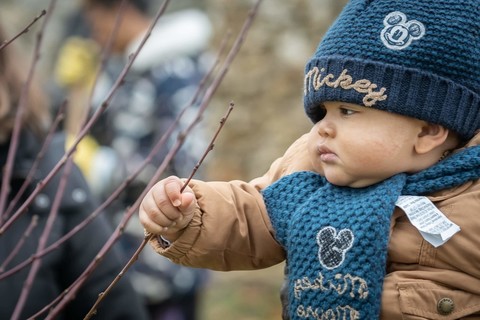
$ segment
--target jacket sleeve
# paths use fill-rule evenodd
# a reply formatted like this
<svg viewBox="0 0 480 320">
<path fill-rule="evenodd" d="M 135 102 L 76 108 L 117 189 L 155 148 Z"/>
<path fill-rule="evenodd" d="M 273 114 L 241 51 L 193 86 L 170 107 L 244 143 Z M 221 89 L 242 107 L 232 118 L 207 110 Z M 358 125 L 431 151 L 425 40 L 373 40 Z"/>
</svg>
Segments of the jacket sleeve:
<svg viewBox="0 0 480 320">
<path fill-rule="evenodd" d="M 207 182 L 192 180 L 190 184 L 195 193 L 199 205 L 190 224 L 181 236 L 169 246 L 163 245 L 161 240 L 157 238 L 152 239 L 151 244 L 156 251 L 176 263 L 188 266 L 205 268 L 224 271 L 231 270 L 242 270 L 266 268 L 281 262 L 285 259 L 285 253 L 283 249 L 274 237 L 274 232 L 268 216 L 261 192 L 266 187 L 283 176 L 295 171 L 308 169 L 305 146 L 307 137 L 305 135 L 292 144 L 283 156 L 273 162 L 269 170 L 263 176 L 256 178 L 249 182 L 238 181 L 222 182 Z"/>
</svg>

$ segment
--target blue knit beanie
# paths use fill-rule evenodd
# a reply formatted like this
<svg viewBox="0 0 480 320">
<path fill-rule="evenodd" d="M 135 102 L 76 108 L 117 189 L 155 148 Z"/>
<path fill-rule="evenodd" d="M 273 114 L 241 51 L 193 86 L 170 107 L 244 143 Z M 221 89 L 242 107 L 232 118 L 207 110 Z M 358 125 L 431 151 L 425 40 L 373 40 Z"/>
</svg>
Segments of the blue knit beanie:
<svg viewBox="0 0 480 320">
<path fill-rule="evenodd" d="M 325 116 L 319 105 L 326 101 L 340 101 L 361 105 L 412 117 L 443 126 L 458 133 L 463 139 L 470 139 L 480 127 L 480 0 L 351 0 L 321 41 L 314 55 L 306 65 L 304 106 L 307 114 L 315 123 Z"/>
</svg>

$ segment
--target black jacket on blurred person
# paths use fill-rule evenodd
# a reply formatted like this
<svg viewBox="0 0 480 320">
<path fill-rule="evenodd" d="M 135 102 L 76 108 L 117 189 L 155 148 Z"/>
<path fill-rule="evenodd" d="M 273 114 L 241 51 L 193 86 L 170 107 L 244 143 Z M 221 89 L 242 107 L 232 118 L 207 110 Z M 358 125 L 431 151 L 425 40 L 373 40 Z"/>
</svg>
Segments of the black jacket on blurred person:
<svg viewBox="0 0 480 320">
<path fill-rule="evenodd" d="M 50 303 L 75 281 L 95 257 L 112 233 L 112 229 L 104 216 L 98 215 L 90 224 L 52 252 L 42 257 L 41 264 L 20 318 L 25 319 L 31 316 Z M 38 195 L 28 209 L 0 238 L 0 263 L 3 263 L 23 236 L 34 215 L 38 216 L 38 223 L 18 253 L 5 269 L 6 271 L 29 258 L 35 253 L 57 191 L 57 187 L 62 175 L 62 169 Z M 48 240 L 48 245 L 53 243 L 80 223 L 93 212 L 97 204 L 92 198 L 85 181 L 77 167 L 73 167 L 69 176 L 60 207 Z M 121 269 L 118 247 L 114 247 L 103 259 L 77 294 L 74 300 L 69 303 L 58 319 L 83 319 L 97 299 L 100 292 L 104 291 Z M 131 284 L 127 274 L 114 287 L 99 306 L 95 319 L 147 319 L 143 307 Z M 11 182 L 10 200 L 15 195 L 22 184 L 40 148 L 40 143 L 31 132 L 24 132 L 21 136 L 20 146 L 16 154 Z M 31 266 L 0 281 L 0 319 L 10 319 L 19 297 Z M 54 138 L 22 200 L 32 193 L 38 182 L 47 175 L 64 153 L 64 138 L 58 134 Z M 8 151 L 9 143 L 5 143 L 0 146 L 0 164 L 4 167 Z"/>
<path fill-rule="evenodd" d="M 26 69 L 27 65 L 13 42 L 0 51 L 0 179 L 8 173 L 8 196 L 2 216 L 3 221 L 8 219 L 20 206 L 63 156 L 65 152 L 65 140 L 62 133 L 56 133 L 22 197 L 11 211 L 7 210 L 26 179 L 42 146 L 51 123 L 48 98 L 35 79 L 28 79 Z M 37 313 L 59 296 L 80 276 L 89 264 L 93 261 L 112 233 L 112 229 L 105 216 L 100 215 L 79 232 L 49 253 L 41 257 L 39 268 L 34 277 L 21 313 L 17 318 L 23 320 Z M 30 264 L 18 272 L 2 278 L 2 274 L 29 259 L 36 253 L 44 229 L 52 208 L 63 170 L 62 168 L 39 193 L 28 207 L 0 236 L 0 265 L 3 269 L 0 273 L 0 319 L 11 319 L 32 266 Z M 47 246 L 54 243 L 80 223 L 92 213 L 98 204 L 93 198 L 78 167 L 73 166 L 68 178 L 60 206 L 48 237 Z M 117 245 L 106 254 L 81 288 L 56 319 L 83 319 L 94 304 L 100 293 L 104 291 L 123 267 L 120 251 Z M 114 287 L 98 307 L 96 319 L 127 320 L 147 319 L 146 312 L 130 281 L 130 277 L 127 273 Z M 19 139 L 11 172 L 6 172 L 6 165 L 17 117 L 17 107 L 23 106 Z M 22 239 L 34 216 L 38 216 L 38 223 L 22 245 Z M 0 25 L 0 42 L 10 39 L 4 33 Z M 12 259 L 8 258 L 12 252 L 16 252 Z M 37 318 L 45 318 L 47 314 L 43 314 Z M 30 84 L 27 91 L 25 86 L 26 82 Z M 19 243 L 19 250 L 15 249 Z"/>
</svg>

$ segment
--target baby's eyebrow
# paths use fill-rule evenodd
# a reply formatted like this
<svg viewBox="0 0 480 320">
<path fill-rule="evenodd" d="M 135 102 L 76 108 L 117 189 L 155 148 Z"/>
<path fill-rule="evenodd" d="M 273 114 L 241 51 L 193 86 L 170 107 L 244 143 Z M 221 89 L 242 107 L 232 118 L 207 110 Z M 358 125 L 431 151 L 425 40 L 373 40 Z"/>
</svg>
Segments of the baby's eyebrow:
<svg viewBox="0 0 480 320">
<path fill-rule="evenodd" d="M 356 105 L 344 103 L 342 103 L 340 104 L 339 105 L 340 108 L 359 109 L 366 109 L 366 107 L 360 105 Z"/>
</svg>

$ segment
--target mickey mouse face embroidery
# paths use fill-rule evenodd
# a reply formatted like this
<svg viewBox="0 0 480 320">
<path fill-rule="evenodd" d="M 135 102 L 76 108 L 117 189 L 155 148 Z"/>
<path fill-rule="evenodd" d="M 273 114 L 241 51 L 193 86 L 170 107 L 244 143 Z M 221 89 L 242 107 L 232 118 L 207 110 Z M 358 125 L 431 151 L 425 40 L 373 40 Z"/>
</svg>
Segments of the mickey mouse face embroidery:
<svg viewBox="0 0 480 320">
<path fill-rule="evenodd" d="M 346 252 L 352 247 L 354 236 L 351 230 L 347 229 L 341 229 L 338 233 L 334 227 L 329 226 L 320 230 L 317 235 L 316 239 L 319 246 L 319 251 L 318 255 L 321 265 L 325 268 L 331 270 L 340 266 L 344 261 Z"/>
<path fill-rule="evenodd" d="M 425 27 L 421 22 L 414 20 L 407 21 L 407 17 L 403 12 L 395 11 L 386 16 L 383 22 L 385 26 L 381 32 L 381 40 L 387 48 L 394 50 L 401 50 L 407 48 L 413 40 L 417 40 L 423 37 L 425 33 Z"/>
</svg>

